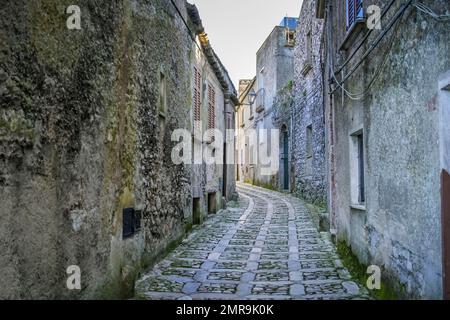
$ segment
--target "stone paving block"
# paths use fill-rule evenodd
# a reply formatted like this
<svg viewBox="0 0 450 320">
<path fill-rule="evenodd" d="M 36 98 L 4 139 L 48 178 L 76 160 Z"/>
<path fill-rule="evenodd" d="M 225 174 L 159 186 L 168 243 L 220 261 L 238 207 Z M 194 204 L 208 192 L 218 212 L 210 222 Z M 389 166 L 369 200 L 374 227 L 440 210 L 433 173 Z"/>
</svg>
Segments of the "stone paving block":
<svg viewBox="0 0 450 320">
<path fill-rule="evenodd" d="M 236 281 L 240 281 L 243 274 L 243 272 L 232 271 L 224 272 L 215 271 L 210 273 L 207 279 L 210 280 L 217 280 Z"/>
<path fill-rule="evenodd" d="M 230 294 L 234 294 L 236 293 L 238 284 L 224 283 L 207 283 L 202 285 L 198 288 L 198 292 L 201 293 L 220 293 L 225 294 L 223 293 Z"/>
<path fill-rule="evenodd" d="M 295 296 L 300 296 L 305 295 L 305 287 L 303 285 L 297 284 L 293 284 L 295 285 L 291 285 L 290 290 L 290 295 Z"/>
<path fill-rule="evenodd" d="M 168 268 L 170 269 L 165 269 L 162 273 L 162 275 L 169 276 L 176 276 L 182 278 L 192 278 L 195 276 L 196 272 L 195 270 L 180 269 L 172 268 Z"/>
<path fill-rule="evenodd" d="M 285 281 L 289 281 L 289 273 L 287 272 L 283 272 L 278 271 L 274 272 L 257 272 L 254 281 L 257 282 L 274 282 Z"/>
<path fill-rule="evenodd" d="M 225 270 L 223 269 L 238 270 L 245 270 L 245 269 L 247 266 L 247 261 L 217 261 L 219 262 L 215 265 L 215 269 L 220 269 Z"/>
<path fill-rule="evenodd" d="M 288 265 L 287 262 L 277 261 L 261 261 L 259 264 L 258 269 L 261 270 L 267 269 L 272 270 L 286 270 L 288 269 Z"/>
<path fill-rule="evenodd" d="M 200 269 L 202 265 L 205 262 L 202 260 L 193 260 L 183 259 L 179 259 L 171 262 L 170 266 L 174 268 L 185 268 Z"/>
<path fill-rule="evenodd" d="M 274 284 L 270 283 L 272 284 L 255 284 L 252 290 L 252 294 L 255 295 L 289 295 L 290 286 L 287 284 Z"/>
</svg>

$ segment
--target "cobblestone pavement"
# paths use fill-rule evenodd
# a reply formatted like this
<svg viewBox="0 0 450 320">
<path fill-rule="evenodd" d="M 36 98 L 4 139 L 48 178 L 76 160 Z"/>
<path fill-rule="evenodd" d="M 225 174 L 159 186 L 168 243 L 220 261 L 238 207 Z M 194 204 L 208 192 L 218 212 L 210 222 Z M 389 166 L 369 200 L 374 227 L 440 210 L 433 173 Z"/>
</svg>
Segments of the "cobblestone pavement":
<svg viewBox="0 0 450 320">
<path fill-rule="evenodd" d="M 223 211 L 209 219 L 204 225 L 198 228 L 173 252 L 136 283 L 136 297 L 155 300 L 165 299 L 193 300 L 212 299 L 235 300 L 248 299 L 252 300 L 323 299 L 364 299 L 366 291 L 353 282 L 348 272 L 342 265 L 326 233 L 319 233 L 312 221 L 310 214 L 301 200 L 288 195 L 242 184 L 238 184 L 240 199 L 236 206 Z"/>
</svg>

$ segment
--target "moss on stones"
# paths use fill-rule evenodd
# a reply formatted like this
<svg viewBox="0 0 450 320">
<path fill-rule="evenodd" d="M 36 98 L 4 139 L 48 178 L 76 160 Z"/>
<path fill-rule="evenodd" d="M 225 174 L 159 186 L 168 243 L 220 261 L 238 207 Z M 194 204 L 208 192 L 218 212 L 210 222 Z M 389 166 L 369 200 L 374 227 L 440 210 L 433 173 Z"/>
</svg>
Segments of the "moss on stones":
<svg viewBox="0 0 450 320">
<path fill-rule="evenodd" d="M 346 241 L 339 241 L 337 244 L 337 251 L 339 255 L 344 266 L 347 268 L 351 275 L 361 286 L 366 287 L 366 283 L 368 278 L 367 270 L 368 266 L 361 263 L 354 253 L 352 251 L 351 247 L 347 245 Z M 381 290 L 369 290 L 370 296 L 374 299 L 385 300 L 396 300 L 400 299 L 403 295 L 403 290 L 401 285 L 396 286 L 400 289 L 396 289 L 387 281 L 382 278 L 381 285 Z"/>
</svg>

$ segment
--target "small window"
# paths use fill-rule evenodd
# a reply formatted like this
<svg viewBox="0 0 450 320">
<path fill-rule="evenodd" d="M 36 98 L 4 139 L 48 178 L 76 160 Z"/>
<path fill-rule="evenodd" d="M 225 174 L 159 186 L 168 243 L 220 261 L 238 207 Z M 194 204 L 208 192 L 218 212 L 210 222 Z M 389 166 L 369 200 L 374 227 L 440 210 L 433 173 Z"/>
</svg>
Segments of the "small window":
<svg viewBox="0 0 450 320">
<path fill-rule="evenodd" d="M 288 28 L 286 28 L 286 45 L 289 46 L 294 46 L 295 44 L 295 31 Z"/>
<path fill-rule="evenodd" d="M 351 144 L 350 145 L 350 170 L 351 178 L 350 176 L 351 184 L 351 201 L 353 205 L 357 204 L 362 205 L 366 202 L 365 191 L 365 174 L 364 151 L 364 136 L 362 130 L 358 131 L 358 132 L 351 135 L 350 140 Z"/>
<path fill-rule="evenodd" d="M 364 20 L 363 0 L 347 0 L 346 3 L 347 29 L 348 32 L 353 26 L 355 24 L 359 21 Z"/>
<path fill-rule="evenodd" d="M 250 165 L 254 165 L 255 164 L 254 153 L 254 147 L 252 144 L 249 149 L 249 163 Z"/>
<path fill-rule="evenodd" d="M 122 238 L 125 239 L 132 237 L 139 231 L 140 231 L 141 227 L 142 211 L 138 210 L 134 210 L 134 208 L 125 208 L 124 210 L 123 208 L 122 223 Z"/>
<path fill-rule="evenodd" d="M 302 70 L 301 71 L 301 75 L 306 76 L 312 68 L 312 34 L 310 29 L 309 31 L 306 35 L 305 44 L 305 58 Z"/>
<path fill-rule="evenodd" d="M 247 164 L 251 164 L 251 160 L 250 155 L 251 152 L 250 147 L 250 140 L 248 136 L 245 136 L 245 154 L 244 163 Z"/>
<path fill-rule="evenodd" d="M 307 158 L 311 158 L 313 155 L 313 141 L 312 143 L 313 136 L 313 132 L 312 125 L 309 125 L 306 129 L 306 154 Z"/>
<path fill-rule="evenodd" d="M 365 190 L 364 185 L 365 181 L 364 172 L 364 147 L 363 134 L 361 134 L 357 136 L 358 149 L 358 199 L 359 203 L 365 203 Z"/>
<path fill-rule="evenodd" d="M 310 64 L 311 64 L 312 60 L 312 40 L 311 31 L 309 31 L 306 37 L 306 62 Z"/>
</svg>

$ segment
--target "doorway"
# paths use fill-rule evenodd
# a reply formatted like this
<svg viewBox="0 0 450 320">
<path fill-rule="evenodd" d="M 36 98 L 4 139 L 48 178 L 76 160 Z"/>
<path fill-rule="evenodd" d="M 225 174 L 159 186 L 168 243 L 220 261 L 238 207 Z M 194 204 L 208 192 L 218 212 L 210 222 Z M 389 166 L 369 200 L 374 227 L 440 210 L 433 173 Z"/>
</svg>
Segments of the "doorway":
<svg viewBox="0 0 450 320">
<path fill-rule="evenodd" d="M 217 213 L 216 198 L 216 193 L 209 193 L 208 196 L 208 214 L 213 214 Z"/>
<path fill-rule="evenodd" d="M 443 298 L 450 301 L 450 173 L 450 126 L 448 125 L 450 122 L 450 70 L 439 80 L 439 98 L 440 104 L 439 108 L 440 114 L 440 138 L 441 178 L 441 201 L 442 231 L 442 252 L 443 262 L 442 266 L 443 282 Z"/>
<path fill-rule="evenodd" d="M 287 129 L 285 125 L 283 125 L 282 130 L 282 145 L 281 152 L 282 172 L 281 176 L 283 190 L 289 190 L 289 138 Z"/>
<path fill-rule="evenodd" d="M 196 225 L 200 225 L 201 223 L 201 199 L 199 198 L 194 198 L 193 201 L 193 224 Z"/>
<path fill-rule="evenodd" d="M 228 172 L 227 161 L 227 145 L 225 142 L 224 146 L 223 157 L 223 174 L 222 187 L 222 191 L 223 197 L 227 198 L 227 176 Z"/>
<path fill-rule="evenodd" d="M 443 235 L 442 239 L 443 247 L 443 271 L 444 299 L 450 300 L 450 177 L 449 173 L 445 170 L 443 170 L 441 180 L 441 192 L 442 206 L 441 204 L 442 212 L 442 230 Z"/>
</svg>

